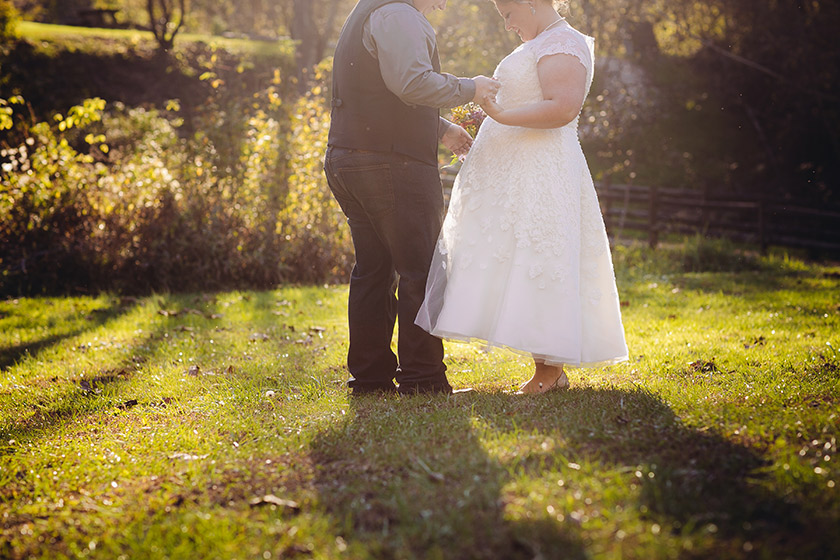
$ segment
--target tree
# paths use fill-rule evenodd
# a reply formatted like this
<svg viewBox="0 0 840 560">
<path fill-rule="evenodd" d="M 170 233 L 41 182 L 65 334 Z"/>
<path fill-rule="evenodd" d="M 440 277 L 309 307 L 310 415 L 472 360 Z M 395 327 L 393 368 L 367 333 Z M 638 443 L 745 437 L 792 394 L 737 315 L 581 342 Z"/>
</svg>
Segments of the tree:
<svg viewBox="0 0 840 560">
<path fill-rule="evenodd" d="M 355 0 L 236 0 L 192 0 L 188 25 L 195 26 L 205 32 L 220 33 L 225 32 L 264 39 L 285 35 L 296 41 L 296 74 L 302 91 L 309 82 L 312 68 L 331 53 L 330 46 L 337 38 L 340 26 L 355 4 Z"/>
<path fill-rule="evenodd" d="M 73 24 L 77 21 L 80 10 L 91 8 L 91 0 L 14 0 L 13 3 L 19 12 L 23 14 L 28 19 L 34 19 L 37 21 L 48 23 Z"/>
<path fill-rule="evenodd" d="M 191 0 L 189 21 L 190 31 L 194 30 L 216 34 L 229 33 L 247 36 L 253 38 L 276 38 L 284 25 L 286 12 L 289 11 L 287 5 L 292 0 L 239 0 L 235 2 L 231 0 Z"/>
<path fill-rule="evenodd" d="M 15 38 L 16 34 L 16 24 L 18 19 L 18 15 L 14 6 L 10 0 L 0 0 L 0 52 L 6 43 Z"/>
<path fill-rule="evenodd" d="M 338 27 L 343 21 L 354 3 L 347 0 L 293 0 L 293 10 L 289 26 L 291 38 L 297 42 L 296 58 L 298 78 L 301 91 L 306 89 L 310 71 L 316 65 L 326 56 L 332 53 L 327 52 L 329 41 L 335 38 L 338 32 Z"/>
<path fill-rule="evenodd" d="M 840 205 L 840 193 L 836 186 L 840 178 L 840 90 L 836 76 L 840 70 L 840 52 L 836 47 L 836 30 L 840 24 L 840 7 L 835 1 L 815 0 L 806 3 L 789 0 L 757 4 L 750 0 L 718 0 L 700 3 L 689 0 L 669 0 L 661 24 L 672 31 L 671 41 L 692 44 L 696 52 L 691 59 L 694 66 L 706 79 L 709 89 L 720 93 L 726 110 L 741 114 L 756 137 L 755 150 L 762 161 L 750 179 L 755 190 L 775 190 L 777 194 L 812 203 Z"/>
<path fill-rule="evenodd" d="M 496 65 L 507 54 L 519 43 L 519 39 L 511 32 L 505 31 L 503 22 L 492 2 L 477 2 L 470 0 L 452 0 L 444 12 L 434 12 L 429 16 L 437 34 L 437 42 L 443 71 L 461 76 L 472 76 L 478 74 L 491 75 Z"/>
<path fill-rule="evenodd" d="M 174 38 L 182 26 L 187 13 L 186 0 L 165 0 L 147 0 L 147 10 L 151 29 L 158 43 L 159 47 L 162 52 L 167 52 L 173 48 L 174 44 Z"/>
</svg>

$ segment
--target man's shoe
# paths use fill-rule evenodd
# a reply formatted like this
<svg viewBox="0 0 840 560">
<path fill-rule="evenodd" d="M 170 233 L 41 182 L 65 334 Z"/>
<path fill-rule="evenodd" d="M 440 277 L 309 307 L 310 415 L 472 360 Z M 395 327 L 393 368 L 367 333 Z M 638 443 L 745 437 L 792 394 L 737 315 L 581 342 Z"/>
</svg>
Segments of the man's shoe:
<svg viewBox="0 0 840 560">
<path fill-rule="evenodd" d="M 351 391 L 351 396 L 380 395 L 393 395 L 397 394 L 397 387 L 392 383 L 359 383 L 353 379 L 348 385 Z"/>
<path fill-rule="evenodd" d="M 451 387 L 448 383 L 444 384 L 438 383 L 401 383 L 398 390 L 401 395 L 436 394 L 443 395 L 449 395 L 453 392 Z"/>
</svg>

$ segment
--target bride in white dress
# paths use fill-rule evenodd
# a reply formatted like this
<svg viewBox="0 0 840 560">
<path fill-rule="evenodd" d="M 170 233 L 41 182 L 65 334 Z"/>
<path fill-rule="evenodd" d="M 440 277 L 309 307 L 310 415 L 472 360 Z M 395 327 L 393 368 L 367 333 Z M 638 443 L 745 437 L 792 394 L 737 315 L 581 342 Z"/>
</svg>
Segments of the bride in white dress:
<svg viewBox="0 0 840 560">
<path fill-rule="evenodd" d="M 610 364 L 626 360 L 628 356 L 607 235 L 591 177 L 578 137 L 579 113 L 592 81 L 594 61 L 593 41 L 560 17 L 550 0 L 494 0 L 508 30 L 515 30 L 524 43 L 499 63 L 495 75 L 501 86 L 496 98 L 481 103 L 487 115 L 457 177 L 428 278 L 425 299 L 415 323 L 438 337 L 466 341 L 474 340 L 528 354 L 535 360 L 535 375 L 520 387 L 521 393 L 538 393 L 570 385 L 563 366 L 589 366 Z"/>
</svg>

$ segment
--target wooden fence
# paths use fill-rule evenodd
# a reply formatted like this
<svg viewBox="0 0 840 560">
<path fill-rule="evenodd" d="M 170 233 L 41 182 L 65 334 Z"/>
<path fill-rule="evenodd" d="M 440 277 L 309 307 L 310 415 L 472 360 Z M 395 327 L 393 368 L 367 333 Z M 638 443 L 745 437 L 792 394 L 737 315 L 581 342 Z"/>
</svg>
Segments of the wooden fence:
<svg viewBox="0 0 840 560">
<path fill-rule="evenodd" d="M 760 245 L 762 252 L 772 245 L 836 253 L 840 252 L 840 212 L 796 205 L 788 201 L 736 193 L 711 193 L 687 189 L 652 187 L 601 182 L 595 184 L 607 228 L 612 237 L 620 237 L 625 230 L 645 232 L 651 247 L 656 247 L 661 237 L 668 234 L 700 234 Z M 455 172 L 445 167 L 441 174 L 447 198 L 454 182 Z"/>
</svg>

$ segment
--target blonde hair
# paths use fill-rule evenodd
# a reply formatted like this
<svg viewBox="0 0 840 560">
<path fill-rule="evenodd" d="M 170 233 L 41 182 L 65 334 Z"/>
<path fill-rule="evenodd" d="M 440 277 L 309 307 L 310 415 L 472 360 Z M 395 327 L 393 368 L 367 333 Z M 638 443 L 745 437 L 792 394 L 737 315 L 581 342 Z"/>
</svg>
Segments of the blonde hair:
<svg viewBox="0 0 840 560">
<path fill-rule="evenodd" d="M 567 17 L 569 14 L 569 6 L 570 0 L 535 0 L 551 3 L 553 6 L 562 16 Z M 528 3 L 528 0 L 491 0 L 497 4 L 503 4 L 514 3 L 523 4 Z"/>
</svg>

